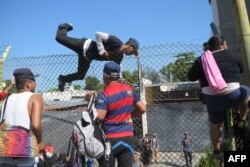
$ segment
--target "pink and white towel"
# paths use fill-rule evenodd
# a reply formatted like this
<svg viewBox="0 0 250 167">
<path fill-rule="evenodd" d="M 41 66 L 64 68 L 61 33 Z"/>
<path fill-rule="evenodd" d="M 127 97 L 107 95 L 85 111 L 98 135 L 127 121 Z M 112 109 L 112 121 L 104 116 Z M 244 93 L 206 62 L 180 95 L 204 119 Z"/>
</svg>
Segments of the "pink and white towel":
<svg viewBox="0 0 250 167">
<path fill-rule="evenodd" d="M 216 62 L 211 51 L 209 49 L 202 54 L 201 58 L 203 69 L 204 72 L 209 85 L 209 87 L 211 91 L 213 94 L 217 94 L 225 88 L 227 87 L 227 85 L 221 73 L 219 68 L 218 67 Z"/>
</svg>

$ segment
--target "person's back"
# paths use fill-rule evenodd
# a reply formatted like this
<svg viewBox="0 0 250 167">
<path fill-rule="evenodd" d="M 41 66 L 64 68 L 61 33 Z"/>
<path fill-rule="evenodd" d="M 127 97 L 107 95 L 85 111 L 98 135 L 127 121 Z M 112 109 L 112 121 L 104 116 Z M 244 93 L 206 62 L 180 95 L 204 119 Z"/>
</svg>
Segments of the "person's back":
<svg viewBox="0 0 250 167">
<path fill-rule="evenodd" d="M 8 101 L 6 107 L 8 111 L 8 112 L 5 113 L 5 120 L 11 125 L 16 126 L 20 126 L 29 130 L 30 130 L 30 118 L 28 109 L 27 105 L 30 98 L 33 94 L 32 92 L 23 92 L 21 93 L 17 93 L 13 94 L 8 97 Z"/>
<path fill-rule="evenodd" d="M 103 72 L 104 72 L 103 76 L 104 82 L 107 86 L 100 94 L 99 92 L 95 105 L 98 115 L 97 117 L 102 120 L 104 133 L 107 140 L 111 142 L 112 148 L 112 152 L 111 157 L 109 162 L 111 167 L 115 166 L 115 159 L 117 159 L 119 167 L 132 167 L 133 164 L 132 159 L 134 152 L 134 138 L 132 117 L 139 116 L 145 112 L 146 112 L 146 108 L 140 99 L 139 95 L 135 92 L 131 86 L 126 84 L 119 81 L 120 77 L 120 65 L 114 62 L 110 62 L 106 63 Z M 136 110 L 134 112 L 134 106 Z"/>
<path fill-rule="evenodd" d="M 108 111 L 106 116 L 104 120 L 103 119 L 104 131 L 107 139 L 108 138 L 115 138 L 120 137 L 133 136 L 133 126 L 130 122 L 130 124 L 126 124 L 125 122 L 130 120 L 131 118 L 131 113 L 133 109 L 133 104 L 135 100 L 134 97 L 132 88 L 128 85 L 117 82 L 113 83 L 110 83 L 108 87 L 103 90 L 103 95 L 106 96 L 108 102 Z M 114 98 L 112 97 L 116 96 L 119 98 Z"/>
<path fill-rule="evenodd" d="M 227 50 L 221 50 L 213 53 L 213 56 L 219 68 L 224 80 L 226 81 L 226 83 L 240 82 L 240 75 L 242 72 L 243 71 L 241 63 L 238 57 L 234 55 L 230 52 Z M 205 76 L 204 71 L 202 67 L 201 57 L 199 57 L 195 62 L 193 67 L 192 68 L 189 72 L 188 77 L 190 81 L 195 81 L 199 79 L 201 79 L 201 87 L 209 86 Z"/>
<path fill-rule="evenodd" d="M 240 74 L 242 71 L 242 67 L 240 62 L 239 57 L 238 57 L 234 55 L 230 52 L 228 50 L 224 50 L 225 49 L 213 53 L 214 58 L 220 70 L 224 80 L 228 83 L 235 82 L 240 82 Z"/>
<path fill-rule="evenodd" d="M 1 115 L 2 120 L 11 127 L 21 129 L 20 131 L 16 131 L 16 133 L 20 133 L 32 131 L 34 134 L 34 139 L 38 145 L 34 145 L 34 153 L 30 153 L 23 151 L 21 153 L 28 156 L 22 156 L 18 158 L 14 157 L 5 157 L 3 154 L 0 158 L 0 165 L 4 163 L 7 164 L 14 164 L 28 167 L 30 166 L 34 166 L 36 163 L 35 157 L 31 156 L 38 156 L 35 150 L 43 150 L 44 145 L 42 138 L 41 114 L 43 107 L 43 102 L 42 97 L 33 93 L 35 89 L 36 85 L 35 81 L 35 77 L 30 70 L 25 68 L 21 68 L 14 71 L 14 76 L 16 81 L 17 93 L 10 95 L 4 102 L 3 109 L 1 110 L 5 112 Z M 23 142 L 21 145 L 19 140 L 13 140 L 13 142 L 16 142 L 15 149 L 28 150 L 25 146 L 26 146 Z M 9 144 L 8 147 L 12 147 Z"/>
</svg>

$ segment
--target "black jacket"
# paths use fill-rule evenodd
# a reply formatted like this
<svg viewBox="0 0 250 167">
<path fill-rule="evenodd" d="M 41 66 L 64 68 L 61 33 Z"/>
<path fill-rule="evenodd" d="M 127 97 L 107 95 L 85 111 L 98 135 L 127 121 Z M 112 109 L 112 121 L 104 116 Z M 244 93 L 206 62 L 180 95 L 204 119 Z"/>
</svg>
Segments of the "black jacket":
<svg viewBox="0 0 250 167">
<path fill-rule="evenodd" d="M 243 71 L 243 70 L 239 57 L 231 54 L 228 50 L 223 50 L 213 53 L 214 58 L 216 62 L 226 83 L 235 82 L 240 82 L 240 73 L 244 72 Z M 198 57 L 195 61 L 188 73 L 188 79 L 191 81 L 195 81 L 199 80 L 200 82 L 201 87 L 209 86 L 205 76 L 202 65 L 201 58 L 202 57 Z"/>
</svg>

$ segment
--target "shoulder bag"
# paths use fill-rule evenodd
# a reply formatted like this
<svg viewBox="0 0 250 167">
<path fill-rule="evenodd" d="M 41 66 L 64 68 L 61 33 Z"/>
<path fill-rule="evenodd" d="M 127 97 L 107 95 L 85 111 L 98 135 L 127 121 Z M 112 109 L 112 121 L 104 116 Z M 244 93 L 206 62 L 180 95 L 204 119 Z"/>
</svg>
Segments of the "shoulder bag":
<svg viewBox="0 0 250 167">
<path fill-rule="evenodd" d="M 19 126 L 14 126 L 10 125 L 7 121 L 4 120 L 4 116 L 8 99 L 8 97 L 7 97 L 3 105 L 4 105 L 2 111 L 1 110 L 0 130 L 0 156 L 3 157 L 37 157 L 39 152 L 38 150 L 38 146 L 36 138 L 32 132 L 33 131 L 31 131 Z"/>
</svg>

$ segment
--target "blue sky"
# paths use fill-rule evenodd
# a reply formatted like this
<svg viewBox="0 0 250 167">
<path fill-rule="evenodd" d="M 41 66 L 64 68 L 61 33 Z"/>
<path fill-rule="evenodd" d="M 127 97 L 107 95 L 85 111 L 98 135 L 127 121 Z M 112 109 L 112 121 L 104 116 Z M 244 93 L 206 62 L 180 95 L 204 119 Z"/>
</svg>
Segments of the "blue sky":
<svg viewBox="0 0 250 167">
<path fill-rule="evenodd" d="M 93 39 L 96 31 L 103 31 L 118 36 L 124 43 L 130 37 L 134 37 L 140 42 L 141 46 L 155 45 L 160 44 L 182 42 L 196 43 L 201 44 L 209 38 L 211 34 L 210 26 L 209 25 L 212 21 L 211 7 L 208 3 L 208 0 L 87 0 L 19 0 L 0 0 L 0 9 L 1 13 L 0 18 L 0 52 L 9 44 L 13 46 L 9 57 L 23 57 L 46 56 L 56 54 L 62 54 L 73 53 L 72 51 L 59 44 L 55 40 L 55 34 L 57 27 L 60 23 L 67 22 L 73 23 L 75 29 L 69 35 L 75 37 L 85 37 Z"/>
</svg>

